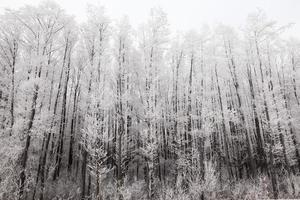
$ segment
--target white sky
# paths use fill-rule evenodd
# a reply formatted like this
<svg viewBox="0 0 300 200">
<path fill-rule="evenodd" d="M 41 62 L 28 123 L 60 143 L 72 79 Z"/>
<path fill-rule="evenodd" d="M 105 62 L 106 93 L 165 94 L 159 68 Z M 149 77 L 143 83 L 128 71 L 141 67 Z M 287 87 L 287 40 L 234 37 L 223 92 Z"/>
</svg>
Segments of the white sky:
<svg viewBox="0 0 300 200">
<path fill-rule="evenodd" d="M 161 7 L 168 15 L 168 19 L 172 30 L 182 30 L 197 29 L 206 23 L 210 25 L 217 23 L 239 27 L 245 23 L 247 15 L 259 8 L 264 10 L 269 18 L 277 21 L 281 24 L 294 23 L 296 24 L 289 30 L 289 35 L 296 37 L 300 37 L 300 0 L 54 0 L 70 14 L 75 16 L 78 21 L 84 21 L 86 8 L 87 3 L 103 5 L 106 9 L 108 16 L 114 19 L 123 16 L 124 14 L 128 15 L 131 24 L 134 26 L 146 21 L 150 8 L 157 6 Z M 0 0 L 0 13 L 7 7 L 10 8 L 17 8 L 26 4 L 35 5 L 39 4 L 43 0 Z"/>
</svg>

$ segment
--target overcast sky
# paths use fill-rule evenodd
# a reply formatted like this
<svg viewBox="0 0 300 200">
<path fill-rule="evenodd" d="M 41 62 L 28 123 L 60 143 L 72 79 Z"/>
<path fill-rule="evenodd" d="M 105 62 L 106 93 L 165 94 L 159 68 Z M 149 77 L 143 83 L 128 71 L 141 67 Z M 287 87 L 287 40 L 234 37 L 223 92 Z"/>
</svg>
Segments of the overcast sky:
<svg viewBox="0 0 300 200">
<path fill-rule="evenodd" d="M 179 30 L 198 29 L 203 24 L 210 24 L 221 23 L 238 27 L 244 24 L 248 13 L 255 11 L 258 8 L 265 10 L 269 18 L 276 20 L 281 24 L 294 23 L 295 24 L 288 34 L 299 38 L 300 32 L 300 0 L 54 0 L 70 14 L 74 15 L 78 21 L 84 21 L 86 8 L 87 3 L 104 5 L 107 13 L 111 18 L 115 19 L 120 17 L 124 14 L 128 16 L 132 25 L 136 26 L 142 22 L 145 22 L 149 13 L 150 8 L 157 6 L 161 7 L 168 14 L 168 18 L 170 25 L 173 30 Z M 7 7 L 10 8 L 17 8 L 26 4 L 35 5 L 39 4 L 42 0 L 0 0 L 0 13 Z"/>
</svg>

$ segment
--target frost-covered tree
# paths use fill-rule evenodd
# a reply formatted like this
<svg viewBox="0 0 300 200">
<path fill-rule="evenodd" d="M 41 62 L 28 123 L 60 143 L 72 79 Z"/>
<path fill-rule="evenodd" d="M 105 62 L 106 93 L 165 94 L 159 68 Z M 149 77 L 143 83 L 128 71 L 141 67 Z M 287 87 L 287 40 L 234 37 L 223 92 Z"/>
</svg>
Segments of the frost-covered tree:
<svg viewBox="0 0 300 200">
<path fill-rule="evenodd" d="M 2 145 L 0 151 L 0 199 L 81 199 L 193 199 L 290 198 L 299 197 L 299 178 L 300 164 L 299 141 L 299 81 L 300 45 L 297 39 L 285 39 L 280 33 L 288 30 L 288 26 L 278 26 L 276 22 L 268 19 L 262 10 L 250 14 L 242 30 L 220 24 L 212 28 L 208 26 L 182 33 L 171 34 L 166 13 L 160 8 L 151 8 L 148 20 L 137 29 L 131 26 L 127 16 L 117 20 L 110 19 L 102 6 L 88 5 L 87 18 L 82 24 L 78 23 L 55 3 L 48 1 L 36 6 L 27 6 L 14 10 L 7 10 L 0 18 L 0 141 Z"/>
</svg>

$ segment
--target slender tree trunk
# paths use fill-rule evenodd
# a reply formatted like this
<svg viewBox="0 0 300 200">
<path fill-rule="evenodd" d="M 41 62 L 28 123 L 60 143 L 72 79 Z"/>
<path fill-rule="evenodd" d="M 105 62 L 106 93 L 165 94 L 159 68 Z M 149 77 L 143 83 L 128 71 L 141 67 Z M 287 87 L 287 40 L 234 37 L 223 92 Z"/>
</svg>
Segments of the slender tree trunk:
<svg viewBox="0 0 300 200">
<path fill-rule="evenodd" d="M 10 130 L 11 128 L 9 135 L 10 133 L 10 137 L 12 133 L 12 129 L 14 124 L 14 107 L 15 91 L 15 65 L 16 59 L 14 55 L 13 60 L 13 62 L 11 68 L 11 93 L 10 110 L 10 119 L 11 117 L 10 124 Z"/>
<path fill-rule="evenodd" d="M 71 59 L 71 48 L 69 51 L 67 68 L 65 72 L 65 77 L 64 90 L 62 102 L 61 120 L 60 125 L 59 136 L 58 140 L 56 156 L 56 163 L 53 178 L 53 180 L 56 180 L 60 173 L 61 164 L 63 153 L 64 136 L 66 125 L 66 106 L 68 87 L 69 75 L 70 71 Z M 67 52 L 69 45 L 69 39 L 67 38 L 65 49 L 64 59 L 64 63 L 67 58 Z"/>
<path fill-rule="evenodd" d="M 300 107 L 300 103 L 297 91 L 297 86 L 295 76 L 297 74 L 296 71 L 296 67 L 294 55 L 293 54 L 291 60 L 292 64 L 293 74 L 292 81 L 293 85 L 294 93 L 296 100 L 297 103 Z"/>
<path fill-rule="evenodd" d="M 247 66 L 247 71 L 249 86 L 250 88 L 252 107 L 254 118 L 255 128 L 257 143 L 258 162 L 258 166 L 260 167 L 262 172 L 267 170 L 266 162 L 267 156 L 266 158 L 266 153 L 264 148 L 264 144 L 263 135 L 261 132 L 261 128 L 259 120 L 256 106 L 256 102 L 255 98 L 254 89 L 251 70 L 249 64 Z"/>
<path fill-rule="evenodd" d="M 245 126 L 246 123 L 244 114 L 242 110 L 242 102 L 240 88 L 237 77 L 235 60 L 232 54 L 232 51 L 230 41 L 228 41 L 227 46 L 225 42 L 225 51 L 228 61 L 228 63 L 236 94 L 238 106 L 238 114 L 241 121 L 240 125 L 239 126 L 241 130 L 245 135 L 246 139 L 246 143 L 247 151 L 249 158 L 250 175 L 255 177 L 256 175 L 256 168 L 254 160 L 249 132 Z"/>
<path fill-rule="evenodd" d="M 231 166 L 231 159 L 229 149 L 229 141 L 225 124 L 225 121 L 224 112 L 222 99 L 221 92 L 220 88 L 218 75 L 216 65 L 215 66 L 215 71 L 217 86 L 219 101 L 221 111 L 222 121 L 222 128 L 221 130 L 223 134 L 225 150 L 225 164 L 227 168 L 229 177 L 230 179 L 232 176 L 232 172 L 233 174 L 230 164 Z"/>
<path fill-rule="evenodd" d="M 26 180 L 26 176 L 25 172 L 28 158 L 28 153 L 30 145 L 31 139 L 31 130 L 36 111 L 36 103 L 38 95 L 39 87 L 40 86 L 36 85 L 34 86 L 34 90 L 31 108 L 28 125 L 25 133 L 26 137 L 26 141 L 24 149 L 22 153 L 21 160 L 21 168 L 19 186 L 19 199 L 21 199 L 23 198 L 25 182 Z"/>
</svg>

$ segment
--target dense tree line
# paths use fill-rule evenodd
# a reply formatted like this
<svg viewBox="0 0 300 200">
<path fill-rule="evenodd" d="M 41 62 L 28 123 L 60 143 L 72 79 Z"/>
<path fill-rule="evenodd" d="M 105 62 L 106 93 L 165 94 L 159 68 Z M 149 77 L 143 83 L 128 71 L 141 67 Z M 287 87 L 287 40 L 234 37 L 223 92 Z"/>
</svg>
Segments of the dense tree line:
<svg viewBox="0 0 300 200">
<path fill-rule="evenodd" d="M 297 177 L 300 169 L 299 136 L 300 104 L 299 89 L 300 42 L 295 39 L 285 39 L 280 35 L 289 28 L 268 19 L 262 10 L 252 13 L 241 30 L 222 25 L 212 27 L 204 26 L 198 31 L 174 34 L 169 29 L 166 14 L 159 8 L 152 8 L 148 20 L 135 31 L 126 17 L 118 21 L 111 20 L 105 13 L 103 7 L 89 6 L 87 21 L 80 25 L 53 2 L 46 2 L 36 7 L 28 6 L 15 10 L 7 10 L 0 18 L 0 110 L 1 150 L 0 193 L 2 199 L 51 199 L 59 196 L 64 199 L 175 199 L 203 199 L 210 198 L 212 190 L 216 191 L 216 183 L 220 194 L 229 187 L 244 180 L 267 181 L 266 196 L 274 198 L 283 197 L 282 185 L 289 185 L 292 190 L 292 195 L 296 196 L 299 183 Z M 140 187 L 141 192 L 133 195 L 134 187 Z"/>
</svg>

